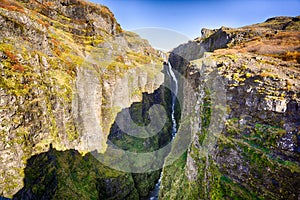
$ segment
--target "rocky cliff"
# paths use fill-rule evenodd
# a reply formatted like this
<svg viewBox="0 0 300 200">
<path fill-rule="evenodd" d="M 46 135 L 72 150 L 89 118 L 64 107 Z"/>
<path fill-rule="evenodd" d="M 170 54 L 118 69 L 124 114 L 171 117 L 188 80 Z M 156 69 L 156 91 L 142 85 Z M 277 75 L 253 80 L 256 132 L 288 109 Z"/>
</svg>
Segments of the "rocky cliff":
<svg viewBox="0 0 300 200">
<path fill-rule="evenodd" d="M 153 93 L 163 83 L 162 64 L 158 52 L 151 48 L 147 41 L 140 38 L 135 34 L 122 30 L 112 14 L 107 7 L 93 4 L 80 0 L 55 0 L 51 1 L 21 0 L 17 1 L 4 0 L 0 2 L 0 122 L 0 196 L 11 197 L 24 186 L 15 198 L 32 198 L 37 199 L 54 197 L 59 198 L 68 194 L 75 198 L 95 199 L 105 196 L 114 199 L 123 199 L 127 194 L 129 199 L 138 198 L 131 174 L 108 172 L 99 164 L 92 164 L 93 160 L 88 152 L 95 150 L 99 152 L 104 152 L 107 146 L 107 138 L 118 112 L 128 107 L 134 102 L 142 100 L 143 92 Z M 73 187 L 78 188 L 86 187 L 90 189 L 73 194 L 70 192 Z M 124 191 L 122 195 L 116 197 L 114 190 Z M 49 180 L 55 180 L 51 186 L 47 185 Z M 107 192 L 97 194 L 94 192 L 102 190 Z M 73 169 L 78 172 L 70 173 L 69 169 Z M 25 186 L 22 180 L 26 175 Z"/>
<path fill-rule="evenodd" d="M 299 165 L 300 155 L 300 132 L 299 128 L 300 110 L 300 73 L 299 66 L 300 17 L 277 17 L 266 20 L 266 22 L 236 29 L 223 27 L 216 30 L 203 29 L 201 37 L 180 46 L 172 51 L 169 58 L 175 69 L 184 75 L 180 82 L 182 89 L 182 115 L 177 140 L 190 139 L 191 144 L 183 155 L 171 165 L 164 167 L 160 195 L 160 199 L 299 199 L 300 169 Z"/>
<path fill-rule="evenodd" d="M 161 85 L 169 81 L 164 75 L 162 60 L 158 52 L 135 34 L 122 30 L 107 7 L 80 0 L 1 0 L 0 5 L 0 152 L 0 195 L 17 199 L 145 199 L 159 177 L 159 167 L 147 164 L 154 158 L 162 158 L 160 163 L 154 163 L 160 166 L 171 148 L 162 155 L 158 153 L 142 159 L 141 166 L 136 166 L 129 156 L 120 162 L 111 157 L 108 150 L 120 148 L 134 155 L 155 151 L 167 145 L 171 141 L 170 91 Z M 299 131 L 300 83 L 299 79 L 300 17 L 274 17 L 262 23 L 235 29 L 223 27 L 215 30 L 203 29 L 201 37 L 180 46 L 171 52 L 169 59 L 173 67 L 180 73 L 178 102 L 175 115 L 180 125 L 171 153 L 167 158 L 163 172 L 160 194 L 160 199 L 299 199 L 300 175 L 300 140 Z M 126 133 L 118 122 L 130 123 L 126 113 L 130 113 L 136 125 L 147 126 L 151 120 L 149 108 L 158 103 L 167 111 L 168 117 L 162 129 L 154 136 L 146 138 L 137 138 Z M 121 172 L 110 168 L 96 159 L 104 155 L 109 163 L 129 169 L 142 167 L 152 169 L 144 173 Z M 169 161 L 179 157 L 174 163 Z M 140 134 L 151 134 L 146 131 Z"/>
</svg>

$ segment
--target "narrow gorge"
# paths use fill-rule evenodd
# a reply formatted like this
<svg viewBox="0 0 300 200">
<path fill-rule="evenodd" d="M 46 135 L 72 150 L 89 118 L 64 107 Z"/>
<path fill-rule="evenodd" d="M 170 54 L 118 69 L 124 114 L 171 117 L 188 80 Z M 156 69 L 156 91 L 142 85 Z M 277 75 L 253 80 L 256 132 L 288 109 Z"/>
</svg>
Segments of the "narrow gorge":
<svg viewBox="0 0 300 200">
<path fill-rule="evenodd" d="M 216 30 L 203 29 L 201 37 L 175 48 L 170 55 L 170 61 L 173 67 L 185 77 L 179 84 L 184 97 L 179 129 L 177 135 L 191 132 L 191 143 L 186 153 L 171 165 L 164 167 L 160 193 L 160 199 L 299 199 L 300 174 L 299 167 L 299 49 L 299 17 L 277 17 L 269 19 L 263 23 L 244 27 L 236 29 L 223 27 Z M 284 42 L 280 42 L 280 38 L 284 38 Z M 183 125 L 184 121 L 189 125 Z"/>
<path fill-rule="evenodd" d="M 300 17 L 273 17 L 262 23 L 236 28 L 202 29 L 202 36 L 180 45 L 169 52 L 164 52 L 154 49 L 148 42 L 132 32 L 123 30 L 107 7 L 80 0 L 1 0 L 0 8 L 0 198 L 19 199 L 91 199 L 126 200 L 188 199 L 283 199 L 300 200 L 300 190 Z"/>
<path fill-rule="evenodd" d="M 177 132 L 177 125 L 176 116 L 175 114 L 176 110 L 175 108 L 177 99 L 178 87 L 178 81 L 176 76 L 170 63 L 171 62 L 165 63 L 167 62 L 164 62 L 165 70 L 166 68 L 166 73 L 169 79 L 170 84 L 169 87 L 171 94 L 171 124 L 172 130 L 171 128 L 171 133 L 172 141 L 175 137 Z M 150 193 L 150 200 L 158 200 L 161 183 L 162 177 L 163 176 L 162 171 L 158 180 L 154 187 L 154 188 Z"/>
</svg>

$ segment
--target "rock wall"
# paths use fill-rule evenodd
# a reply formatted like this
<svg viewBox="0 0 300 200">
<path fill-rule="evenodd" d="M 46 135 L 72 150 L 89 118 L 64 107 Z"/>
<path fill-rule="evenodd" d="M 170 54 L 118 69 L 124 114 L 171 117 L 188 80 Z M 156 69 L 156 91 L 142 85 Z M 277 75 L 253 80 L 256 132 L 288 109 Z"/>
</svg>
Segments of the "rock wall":
<svg viewBox="0 0 300 200">
<path fill-rule="evenodd" d="M 96 149 L 100 152 L 105 151 L 107 138 L 111 127 L 118 112 L 127 107 L 133 102 L 141 100 L 143 91 L 151 93 L 163 83 L 162 62 L 158 54 L 147 42 L 136 35 L 122 30 L 111 12 L 106 7 L 78 0 L 66 1 L 15 1 L 5 0 L 0 3 L 0 109 L 0 151 L 0 195 L 10 197 L 23 187 L 24 170 L 31 157 L 49 151 L 50 143 L 56 151 L 66 151 L 72 149 L 76 149 L 83 154 Z M 87 138 L 96 134 L 99 142 L 94 145 L 90 143 L 86 144 Z M 126 98 L 122 95 L 123 90 L 126 91 Z"/>
<path fill-rule="evenodd" d="M 130 174 L 113 170 L 102 164 L 92 155 L 88 153 L 83 157 L 78 151 L 74 150 L 58 151 L 54 149 L 50 148 L 49 151 L 33 156 L 28 160 L 25 172 L 24 187 L 14 195 L 13 199 L 85 199 L 138 199 L 138 194 L 134 184 L 134 182 Z"/>
<path fill-rule="evenodd" d="M 170 60 L 185 77 L 181 82 L 183 86 L 183 110 L 178 135 L 191 133 L 191 144 L 185 153 L 171 165 L 164 167 L 160 197 L 162 199 L 299 199 L 300 195 L 298 190 L 300 177 L 299 158 L 299 107 L 300 103 L 299 84 L 299 55 L 296 50 L 299 44 L 297 40 L 291 41 L 293 37 L 299 38 L 299 24 L 295 18 L 277 18 L 268 20 L 264 23 L 237 29 L 223 29 L 212 31 L 204 37 L 180 46 L 171 53 Z M 203 53 L 204 57 L 200 58 L 202 48 L 213 51 L 213 53 Z M 227 41 L 222 38 L 225 33 L 232 36 Z M 191 52 L 190 45 L 197 46 L 197 52 Z M 293 56 L 288 58 L 286 49 L 291 49 Z M 282 28 L 289 25 L 294 28 L 288 31 Z M 288 42 L 284 44 L 279 42 L 279 37 L 283 40 Z M 181 124 L 187 120 L 187 125 Z M 214 50 L 221 47 L 224 49 Z M 225 41 L 224 45 L 220 40 Z M 270 36 L 270 32 L 275 35 Z M 214 44 L 222 45 L 218 47 Z"/>
</svg>

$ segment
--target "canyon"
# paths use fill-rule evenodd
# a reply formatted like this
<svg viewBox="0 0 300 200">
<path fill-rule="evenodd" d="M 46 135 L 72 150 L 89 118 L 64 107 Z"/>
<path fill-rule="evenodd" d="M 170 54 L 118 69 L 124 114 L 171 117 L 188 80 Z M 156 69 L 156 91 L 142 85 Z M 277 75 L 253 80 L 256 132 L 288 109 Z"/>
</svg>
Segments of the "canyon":
<svg viewBox="0 0 300 200">
<path fill-rule="evenodd" d="M 239 28 L 202 29 L 202 36 L 179 46 L 166 54 L 153 48 L 135 33 L 123 30 L 107 7 L 79 0 L 49 0 L 45 1 L 27 0 L 1 0 L 0 5 L 0 153 L 0 196 L 17 199 L 150 199 L 153 189 L 157 186 L 154 196 L 159 199 L 300 199 L 300 78 L 300 17 L 276 17 L 268 19 L 264 22 Z M 127 131 L 137 129 L 135 135 Z"/>
</svg>

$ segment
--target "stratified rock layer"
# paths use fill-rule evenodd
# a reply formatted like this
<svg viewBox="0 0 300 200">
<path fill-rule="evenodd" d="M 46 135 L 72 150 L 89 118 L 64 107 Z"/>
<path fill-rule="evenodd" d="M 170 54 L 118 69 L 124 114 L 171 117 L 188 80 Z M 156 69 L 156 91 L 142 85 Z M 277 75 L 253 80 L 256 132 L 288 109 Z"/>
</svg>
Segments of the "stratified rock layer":
<svg viewBox="0 0 300 200">
<path fill-rule="evenodd" d="M 24 173 L 24 169 L 27 164 L 37 170 L 41 169 L 27 160 L 36 154 L 39 160 L 38 154 L 49 151 L 50 143 L 56 151 L 78 150 L 82 154 L 95 150 L 105 152 L 107 138 L 117 113 L 123 109 L 130 106 L 132 102 L 141 101 L 143 92 L 151 93 L 163 83 L 162 64 L 158 54 L 147 42 L 133 33 L 123 31 L 107 7 L 94 4 L 79 0 L 60 0 L 48 1 L 22 0 L 18 1 L 4 0 L 0 2 L 0 139 L 0 195 L 10 197 L 23 187 L 23 179 L 25 175 L 30 179 L 31 175 Z M 64 178 L 63 173 L 57 172 L 61 176 L 55 176 L 59 182 Z M 37 189 L 32 192 L 32 196 L 37 195 L 34 191 L 42 191 Z M 40 185 L 47 185 L 39 180 Z M 131 175 L 125 175 L 132 179 Z M 75 157 L 79 160 L 84 158 Z M 63 155 L 68 153 L 57 153 Z"/>
<path fill-rule="evenodd" d="M 170 56 L 170 60 L 175 69 L 181 72 L 185 77 L 180 83 L 183 90 L 183 110 L 181 122 L 189 121 L 187 125 L 180 124 L 178 135 L 188 134 L 186 127 L 191 130 L 191 144 L 187 151 L 172 165 L 164 167 L 160 198 L 162 199 L 299 199 L 300 169 L 299 165 L 300 155 L 299 146 L 300 92 L 299 48 L 300 30 L 299 17 L 278 17 L 270 19 L 263 23 L 236 29 L 224 28 L 211 31 L 203 30 L 203 37 L 182 45 L 175 49 Z M 204 53 L 209 50 L 213 53 Z"/>
</svg>

